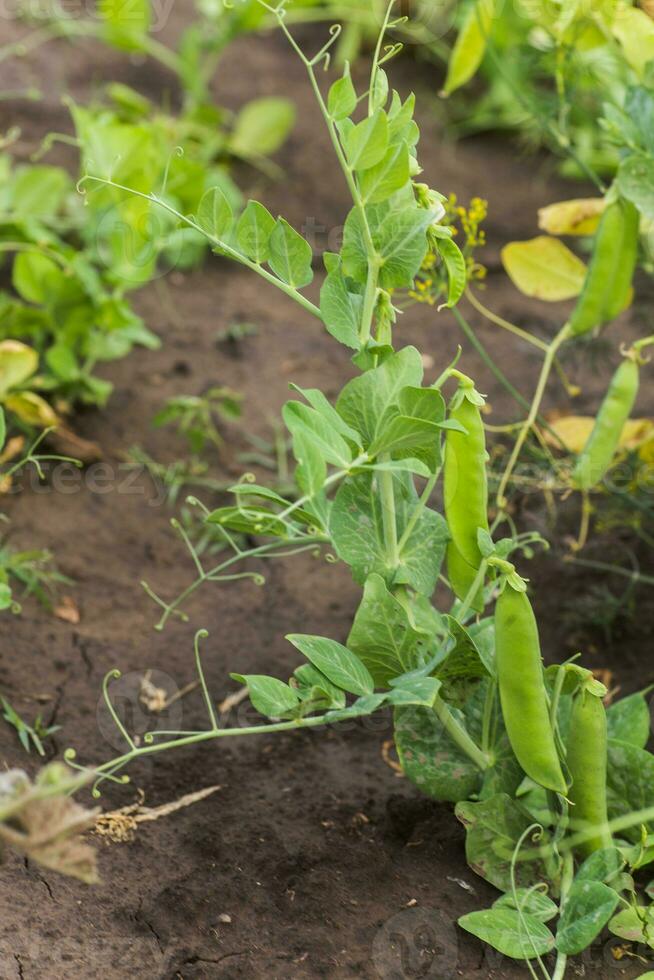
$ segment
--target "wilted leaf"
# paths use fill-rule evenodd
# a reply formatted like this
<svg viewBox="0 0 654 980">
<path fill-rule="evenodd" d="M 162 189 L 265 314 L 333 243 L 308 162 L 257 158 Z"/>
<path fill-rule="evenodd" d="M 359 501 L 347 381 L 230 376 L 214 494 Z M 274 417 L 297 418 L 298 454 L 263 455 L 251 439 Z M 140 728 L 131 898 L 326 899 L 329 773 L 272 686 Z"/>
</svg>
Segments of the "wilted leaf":
<svg viewBox="0 0 654 980">
<path fill-rule="evenodd" d="M 19 341 L 13 340 L 5 340 L 0 343 L 0 397 L 22 383 L 34 374 L 38 366 L 38 355 L 36 351 Z"/>
<path fill-rule="evenodd" d="M 81 834 L 94 827 L 99 810 L 86 811 L 67 794 L 80 784 L 61 763 L 53 763 L 40 772 L 33 785 L 21 770 L 12 770 L 0 776 L 0 813 L 6 813 L 4 821 L 0 821 L 0 840 L 27 857 L 48 868 L 90 884 L 98 882 L 95 850 L 81 839 Z"/>
<path fill-rule="evenodd" d="M 544 438 L 551 446 L 560 447 L 561 441 L 570 452 L 579 453 L 583 450 L 594 426 L 595 422 L 594 417 L 572 415 L 560 417 L 549 422 L 550 431 L 544 430 Z M 629 450 L 637 449 L 654 438 L 654 421 L 647 419 L 632 419 L 625 422 L 619 444 L 619 448 Z"/>
<path fill-rule="evenodd" d="M 539 227 L 551 235 L 565 235 L 588 236 L 592 235 L 596 232 L 601 215 L 605 209 L 606 203 L 604 198 L 590 198 L 586 199 L 576 199 L 554 203 L 538 210 Z"/>
</svg>

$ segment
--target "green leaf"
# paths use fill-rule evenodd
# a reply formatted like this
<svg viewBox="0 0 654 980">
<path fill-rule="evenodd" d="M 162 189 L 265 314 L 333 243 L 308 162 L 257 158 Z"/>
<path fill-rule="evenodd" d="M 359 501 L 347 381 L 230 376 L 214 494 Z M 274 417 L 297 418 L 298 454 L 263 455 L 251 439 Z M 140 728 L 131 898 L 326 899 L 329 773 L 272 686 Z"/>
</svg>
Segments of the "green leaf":
<svg viewBox="0 0 654 980">
<path fill-rule="evenodd" d="M 478 802 L 462 802 L 457 805 L 455 813 L 466 828 L 466 860 L 475 872 L 504 892 L 510 891 L 512 887 L 511 865 L 513 856 L 519 841 L 534 822 L 532 815 L 518 802 L 505 794 L 498 794 Z M 517 861 L 515 867 L 516 886 L 529 887 L 548 879 L 547 870 L 541 861 Z M 547 844 L 547 839 L 540 839 L 539 845 Z M 528 837 L 523 846 L 528 847 L 531 842 Z"/>
<path fill-rule="evenodd" d="M 284 142 L 295 124 L 295 106 L 290 100 L 274 97 L 265 97 L 249 102 L 237 115 L 229 144 L 229 148 L 234 155 L 246 158 L 260 158 L 274 153 Z"/>
<path fill-rule="evenodd" d="M 585 264 L 559 239 L 546 236 L 539 236 L 528 241 L 511 242 L 502 249 L 501 255 L 504 268 L 516 287 L 525 295 L 549 302 L 554 302 L 571 299 L 579 296 L 583 288 L 587 270 Z"/>
<path fill-rule="evenodd" d="M 331 85 L 328 95 L 328 110 L 330 115 L 335 121 L 339 121 L 351 115 L 355 110 L 357 103 L 357 97 L 355 89 L 351 79 L 349 64 L 346 63 L 343 76 Z"/>
<path fill-rule="evenodd" d="M 425 794 L 437 800 L 457 803 L 467 799 L 478 791 L 481 781 L 481 771 L 472 761 L 452 740 L 432 708 L 418 707 L 397 707 L 394 713 L 394 734 L 397 753 L 405 775 Z M 454 708 L 452 712 L 457 721 L 464 722 L 463 714 Z"/>
<path fill-rule="evenodd" d="M 401 144 L 389 148 L 383 158 L 377 165 L 362 172 L 360 178 L 360 190 L 365 204 L 376 204 L 385 201 L 407 184 L 410 178 L 409 151 L 406 144 Z"/>
<path fill-rule="evenodd" d="M 376 165 L 383 158 L 388 146 L 389 135 L 388 130 L 388 117 L 382 109 L 377 109 L 373 114 L 351 128 L 344 138 L 344 146 L 349 165 L 354 170 L 366 170 Z"/>
<path fill-rule="evenodd" d="M 447 307 L 450 308 L 456 305 L 461 298 L 465 290 L 467 282 L 467 272 L 465 259 L 457 244 L 451 239 L 443 238 L 438 241 L 438 248 L 447 268 L 449 285 Z"/>
<path fill-rule="evenodd" d="M 356 350 L 360 349 L 359 331 L 362 313 L 363 299 L 361 294 L 349 292 L 345 278 L 338 268 L 328 274 L 323 283 L 320 294 L 320 308 L 321 316 L 329 333 L 341 343 Z"/>
<path fill-rule="evenodd" d="M 6 420 L 4 411 L 0 405 L 0 453 L 3 449 L 5 444 L 6 438 Z"/>
<path fill-rule="evenodd" d="M 278 679 L 264 675 L 243 675 L 235 673 L 230 673 L 231 678 L 248 688 L 248 694 L 253 705 L 257 711 L 269 718 L 281 718 L 294 713 L 300 701 L 299 695 L 293 688 Z"/>
<path fill-rule="evenodd" d="M 62 168 L 48 166 L 29 166 L 19 171 L 14 179 L 11 189 L 11 211 L 17 218 L 49 218 L 54 216 L 62 205 L 66 195 L 72 188 L 70 177 Z"/>
<path fill-rule="evenodd" d="M 494 0 L 475 0 L 470 7 L 456 41 L 450 57 L 444 89 L 444 94 L 449 95 L 469 81 L 476 73 L 483 59 L 492 27 L 495 8 Z"/>
<path fill-rule="evenodd" d="M 360 449 L 361 443 L 359 433 L 348 425 L 319 389 L 304 389 L 297 385 L 291 383 L 290 388 L 299 393 L 323 419 L 345 438 Z"/>
<path fill-rule="evenodd" d="M 337 412 L 362 436 L 365 446 L 369 445 L 375 437 L 385 413 L 390 406 L 397 403 L 402 389 L 407 386 L 419 386 L 422 382 L 424 370 L 420 354 L 415 347 L 407 347 L 387 358 L 378 368 L 370 370 L 348 382 L 341 392 L 336 404 Z"/>
<path fill-rule="evenodd" d="M 271 253 L 270 244 L 271 237 L 276 227 L 276 221 L 265 207 L 257 201 L 249 200 L 237 223 L 236 230 L 236 239 L 239 247 L 247 257 L 260 264 L 268 260 Z"/>
<path fill-rule="evenodd" d="M 356 655 L 341 644 L 329 638 L 302 634 L 289 634 L 286 638 L 319 670 L 337 687 L 352 694 L 361 696 L 374 693 L 374 680 L 367 668 Z"/>
<path fill-rule="evenodd" d="M 626 815 L 633 812 L 654 807 L 654 755 L 633 745 L 610 739 L 608 749 L 607 786 L 608 796 L 609 819 Z M 621 832 L 624 837 L 637 842 L 640 838 L 640 829 L 636 826 Z"/>
<path fill-rule="evenodd" d="M 352 461 L 352 454 L 350 448 L 338 431 L 316 410 L 298 401 L 290 401 L 285 404 L 282 412 L 284 421 L 290 432 L 294 435 L 299 432 L 312 442 L 326 461 L 342 469 L 347 469 Z"/>
<path fill-rule="evenodd" d="M 607 724 L 609 738 L 634 745 L 641 749 L 645 749 L 650 737 L 650 728 L 651 722 L 649 706 L 643 694 L 637 693 L 620 700 L 611 705 L 607 711 Z"/>
<path fill-rule="evenodd" d="M 548 954 L 554 947 L 554 937 L 546 925 L 538 919 L 526 913 L 506 908 L 495 908 L 470 913 L 459 918 L 458 923 L 464 929 L 510 958 L 521 960 L 528 960 Z"/>
<path fill-rule="evenodd" d="M 388 590 L 382 577 L 374 573 L 366 580 L 362 599 L 354 620 L 347 642 L 348 648 L 353 651 L 371 672 L 376 687 L 386 687 L 391 679 L 418 666 L 420 662 L 420 647 L 425 641 L 425 636 L 411 625 L 406 610 Z"/>
<path fill-rule="evenodd" d="M 22 298 L 29 302 L 39 304 L 51 302 L 56 294 L 65 286 L 65 278 L 59 266 L 50 258 L 37 252 L 22 252 L 15 257 L 12 273 L 12 283 L 15 289 Z"/>
<path fill-rule="evenodd" d="M 609 922 L 609 930 L 615 935 L 630 942 L 647 944 L 654 949 L 654 904 L 647 907 L 630 908 L 622 910 Z"/>
<path fill-rule="evenodd" d="M 654 221 L 654 159 L 651 155 L 639 154 L 632 154 L 621 162 L 618 170 L 617 183 L 621 194 L 635 205 L 647 221 Z"/>
<path fill-rule="evenodd" d="M 242 533 L 254 535 L 268 535 L 284 538 L 289 537 L 289 530 L 288 525 L 278 519 L 273 511 L 261 505 L 240 503 L 235 506 L 226 506 L 213 510 L 206 518 L 207 523 L 220 525 Z"/>
<path fill-rule="evenodd" d="M 424 259 L 427 249 L 426 233 L 434 218 L 434 213 L 418 207 L 390 211 L 373 233 L 373 240 L 382 263 L 379 280 L 381 286 L 386 289 L 411 287 Z"/>
<path fill-rule="evenodd" d="M 215 238 L 223 239 L 230 233 L 233 223 L 234 217 L 231 205 L 224 193 L 219 187 L 213 187 L 204 194 L 198 207 L 197 218 L 197 224 L 206 232 Z"/>
<path fill-rule="evenodd" d="M 308 242 L 283 219 L 279 218 L 270 237 L 270 253 L 269 264 L 274 273 L 285 283 L 295 288 L 301 288 L 309 284 L 313 280 L 312 259 L 312 249 Z"/>
<path fill-rule="evenodd" d="M 45 361 L 55 377 L 65 382 L 77 381 L 80 374 L 79 364 L 72 350 L 64 344 L 55 344 L 54 347 L 50 347 L 45 353 Z"/>
<path fill-rule="evenodd" d="M 554 918 L 558 915 L 558 906 L 542 889 L 538 888 L 533 889 L 519 888 L 503 895 L 493 903 L 493 908 L 509 908 L 527 913 L 542 922 L 547 922 Z"/>
<path fill-rule="evenodd" d="M 376 478 L 373 474 L 365 473 L 348 479 L 339 487 L 330 513 L 330 532 L 338 556 L 351 566 L 353 578 L 362 586 L 370 574 L 375 572 L 382 576 L 388 584 L 406 584 L 425 595 L 432 595 L 444 556 L 448 535 L 447 525 L 440 515 L 428 509 L 422 511 L 402 549 L 399 564 L 396 568 L 389 568 L 385 545 L 382 503 Z M 406 481 L 394 474 L 397 533 L 400 540 L 417 503 L 415 489 L 410 496 Z"/>
<path fill-rule="evenodd" d="M 327 476 L 327 467 L 322 453 L 312 440 L 311 434 L 299 429 L 293 435 L 293 453 L 298 465 L 295 472 L 295 479 L 302 492 L 312 498 L 321 492 Z"/>
<path fill-rule="evenodd" d="M 413 676 L 405 678 L 400 678 L 393 686 L 387 697 L 387 702 L 394 706 L 420 706 L 432 709 L 441 685 L 437 678 L 428 676 L 418 677 Z"/>
<path fill-rule="evenodd" d="M 436 472 L 441 456 L 440 450 L 441 428 L 439 424 L 403 415 L 397 415 L 386 424 L 369 448 L 370 455 L 374 457 L 384 453 L 400 454 L 425 460 L 431 472 Z"/>
<path fill-rule="evenodd" d="M 330 682 L 324 674 L 313 666 L 309 663 L 300 665 L 293 673 L 300 686 L 298 690 L 301 699 L 314 701 L 314 711 L 318 706 L 322 709 L 341 709 L 345 707 L 346 703 L 345 693 Z"/>
<path fill-rule="evenodd" d="M 121 50 L 132 51 L 142 50 L 145 36 L 151 27 L 151 12 L 149 0 L 99 0 L 98 7 L 99 15 L 106 25 L 106 34 L 108 42 Z"/>
<path fill-rule="evenodd" d="M 461 706 L 466 702 L 470 694 L 470 688 L 491 673 L 487 667 L 470 633 L 449 614 L 445 619 L 451 639 L 449 652 L 434 671 L 443 684 L 444 697 L 448 702 Z"/>
<path fill-rule="evenodd" d="M 595 851 L 582 863 L 577 872 L 575 878 L 576 882 L 589 881 L 597 881 L 607 884 L 616 879 L 626 864 L 619 851 L 615 846 Z"/>
<path fill-rule="evenodd" d="M 593 942 L 611 918 L 620 900 L 617 892 L 602 882 L 582 880 L 573 882 L 563 907 L 556 935 L 556 949 L 567 955 L 577 955 Z"/>
</svg>

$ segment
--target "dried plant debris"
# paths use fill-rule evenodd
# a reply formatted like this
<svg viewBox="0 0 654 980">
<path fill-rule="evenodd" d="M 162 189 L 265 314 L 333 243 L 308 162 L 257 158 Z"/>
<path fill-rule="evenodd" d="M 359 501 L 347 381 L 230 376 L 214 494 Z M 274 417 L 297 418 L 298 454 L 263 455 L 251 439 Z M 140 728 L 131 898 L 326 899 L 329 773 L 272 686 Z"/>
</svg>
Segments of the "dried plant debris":
<svg viewBox="0 0 654 980">
<path fill-rule="evenodd" d="M 52 763 L 41 770 L 33 783 L 24 771 L 15 768 L 0 775 L 0 863 L 4 857 L 4 845 L 47 868 L 90 884 L 99 881 L 94 848 L 84 841 L 82 835 L 96 824 L 98 810 L 86 810 L 72 799 L 71 794 L 83 784 L 80 778 L 71 774 L 67 767 L 59 763 Z"/>
</svg>

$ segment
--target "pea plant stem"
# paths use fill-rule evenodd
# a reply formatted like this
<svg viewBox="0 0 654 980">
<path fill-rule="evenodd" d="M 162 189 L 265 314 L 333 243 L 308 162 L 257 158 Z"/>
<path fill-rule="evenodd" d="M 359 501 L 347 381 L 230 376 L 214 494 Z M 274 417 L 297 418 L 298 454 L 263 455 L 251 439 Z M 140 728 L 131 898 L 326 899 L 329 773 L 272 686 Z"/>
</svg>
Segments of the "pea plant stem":
<svg viewBox="0 0 654 980">
<path fill-rule="evenodd" d="M 567 852 L 563 859 L 563 870 L 561 882 L 560 897 L 560 907 L 563 908 L 574 879 L 574 860 L 572 852 Z M 561 952 L 558 952 L 551 980 L 564 980 L 568 961 L 567 955 Z"/>
<path fill-rule="evenodd" d="M 399 565 L 400 555 L 398 544 L 395 497 L 392 471 L 381 471 L 379 479 L 382 514 L 382 521 L 387 564 L 390 570 L 396 569 Z M 387 454 L 380 458 L 380 462 L 389 462 L 391 457 Z"/>
<path fill-rule="evenodd" d="M 448 706 L 437 694 L 433 704 L 434 712 L 450 737 L 454 742 L 472 761 L 482 772 L 488 769 L 491 763 L 487 754 L 483 752 L 470 736 L 463 726 L 454 718 Z"/>
<path fill-rule="evenodd" d="M 465 293 L 466 297 L 473 307 L 487 319 L 491 322 L 545 352 L 548 350 L 548 343 L 530 334 L 525 330 L 502 317 L 487 308 L 475 294 L 469 286 Z"/>
<path fill-rule="evenodd" d="M 546 388 L 554 363 L 558 351 L 563 343 L 569 339 L 570 333 L 567 323 L 558 333 L 548 347 L 543 363 L 537 385 L 527 418 L 522 427 L 514 446 L 500 483 L 497 494 L 497 505 L 500 510 L 504 510 L 507 503 L 506 493 L 508 485 L 525 442 L 538 416 Z"/>
</svg>

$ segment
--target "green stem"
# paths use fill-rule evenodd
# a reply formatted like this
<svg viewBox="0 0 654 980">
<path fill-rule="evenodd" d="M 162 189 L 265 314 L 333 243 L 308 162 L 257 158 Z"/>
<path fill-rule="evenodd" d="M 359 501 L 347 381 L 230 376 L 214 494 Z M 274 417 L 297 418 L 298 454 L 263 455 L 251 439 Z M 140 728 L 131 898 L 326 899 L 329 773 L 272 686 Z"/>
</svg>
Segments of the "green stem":
<svg viewBox="0 0 654 980">
<path fill-rule="evenodd" d="M 476 744 L 461 724 L 455 719 L 446 703 L 437 694 L 433 706 L 434 712 L 452 740 L 472 761 L 482 772 L 486 771 L 491 765 L 490 759 Z"/>
<path fill-rule="evenodd" d="M 573 882 L 574 876 L 574 861 L 572 852 L 565 854 L 562 879 L 561 884 L 560 907 L 562 909 Z M 558 951 L 554 972 L 550 980 L 564 980 L 567 964 L 567 955 Z"/>
<path fill-rule="evenodd" d="M 504 510 L 507 504 L 506 493 L 509 482 L 523 446 L 538 416 L 549 377 L 558 351 L 561 346 L 570 336 L 569 328 L 566 323 L 551 342 L 546 353 L 534 396 L 530 407 L 528 416 L 522 427 L 501 480 L 497 495 L 497 502 L 499 510 Z"/>
<path fill-rule="evenodd" d="M 382 512 L 382 518 L 387 565 L 390 570 L 394 570 L 399 566 L 400 556 L 398 544 L 393 472 L 388 470 L 382 470 L 379 476 L 379 480 Z M 390 454 L 382 454 L 379 462 L 389 462 Z"/>
<path fill-rule="evenodd" d="M 422 493 L 398 543 L 398 552 L 400 556 L 420 517 L 428 503 L 439 477 L 442 467 L 439 467 L 429 478 Z"/>
<path fill-rule="evenodd" d="M 285 283 L 269 272 L 261 265 L 251 260 L 223 241 L 207 232 L 190 217 L 182 214 L 162 199 L 152 193 L 148 194 L 118 183 L 106 178 L 102 178 L 91 175 L 87 175 L 79 182 L 90 181 L 102 184 L 149 201 L 169 212 L 182 222 L 193 229 L 212 243 L 215 248 L 232 260 L 248 268 L 279 289 L 317 318 L 322 320 L 320 309 L 293 287 Z"/>
<path fill-rule="evenodd" d="M 485 558 L 481 563 L 474 579 L 456 615 L 456 622 L 463 623 L 479 590 L 484 585 L 486 574 L 490 563 Z"/>
<path fill-rule="evenodd" d="M 497 685 L 495 680 L 491 679 L 489 683 L 484 704 L 482 723 L 482 750 L 487 754 L 491 747 L 491 729 L 493 714 L 497 696 Z"/>
</svg>

